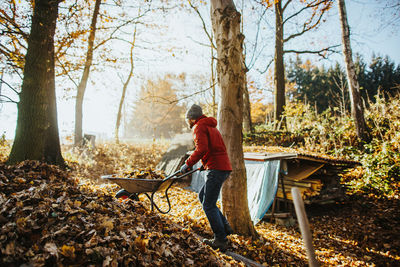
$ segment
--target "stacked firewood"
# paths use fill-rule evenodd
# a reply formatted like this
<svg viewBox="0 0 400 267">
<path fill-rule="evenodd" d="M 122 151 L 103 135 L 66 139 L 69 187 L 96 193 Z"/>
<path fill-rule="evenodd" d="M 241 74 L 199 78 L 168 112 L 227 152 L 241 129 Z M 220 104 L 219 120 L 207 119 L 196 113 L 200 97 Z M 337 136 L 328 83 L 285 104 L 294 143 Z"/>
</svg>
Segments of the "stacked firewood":
<svg viewBox="0 0 400 267">
<path fill-rule="evenodd" d="M 291 189 L 296 186 L 300 191 L 300 192 L 303 197 L 303 199 L 306 199 L 310 197 L 319 195 L 320 192 L 322 188 L 322 183 L 320 179 L 306 179 L 298 181 L 295 180 L 288 177 L 284 177 L 283 180 L 283 187 L 282 185 L 282 181 L 279 181 L 277 196 L 279 198 L 285 198 L 284 192 L 286 193 L 286 199 L 293 200 L 291 193 Z M 284 186 L 284 190 L 283 189 Z"/>
</svg>

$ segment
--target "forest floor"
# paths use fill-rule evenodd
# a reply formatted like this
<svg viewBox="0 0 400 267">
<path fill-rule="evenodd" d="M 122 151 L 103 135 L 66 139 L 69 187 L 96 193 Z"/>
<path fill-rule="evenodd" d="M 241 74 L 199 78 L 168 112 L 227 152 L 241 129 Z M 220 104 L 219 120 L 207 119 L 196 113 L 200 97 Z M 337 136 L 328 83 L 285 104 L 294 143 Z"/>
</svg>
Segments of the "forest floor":
<svg viewBox="0 0 400 267">
<path fill-rule="evenodd" d="M 203 244 L 197 236 L 210 237 L 211 231 L 195 193 L 175 186 L 169 193 L 173 210 L 166 215 L 150 211 L 149 200 L 140 194 L 141 201 L 119 201 L 113 196 L 120 188 L 113 184 L 103 184 L 99 177 L 106 174 L 117 173 L 121 174 L 140 169 L 151 170 L 166 149 L 166 145 L 99 145 L 93 152 L 81 151 L 65 148 L 63 154 L 71 170 L 65 170 L 30 160 L 13 166 L 0 163 L 0 265 L 18 266 L 22 264 L 41 265 L 105 266 L 245 266 L 230 257 Z M 396 199 L 381 199 L 369 196 L 353 195 L 345 202 L 322 206 L 306 206 L 309 219 L 317 258 L 323 266 L 400 266 L 400 201 Z M 234 234 L 230 236 L 230 250 L 266 266 L 307 266 L 307 259 L 298 226 L 288 227 L 262 220 L 255 227 L 260 237 L 255 240 Z M 166 208 L 165 198 L 156 194 L 156 201 L 162 209 Z M 0 162 L 4 161 L 7 149 L 0 149 Z"/>
</svg>

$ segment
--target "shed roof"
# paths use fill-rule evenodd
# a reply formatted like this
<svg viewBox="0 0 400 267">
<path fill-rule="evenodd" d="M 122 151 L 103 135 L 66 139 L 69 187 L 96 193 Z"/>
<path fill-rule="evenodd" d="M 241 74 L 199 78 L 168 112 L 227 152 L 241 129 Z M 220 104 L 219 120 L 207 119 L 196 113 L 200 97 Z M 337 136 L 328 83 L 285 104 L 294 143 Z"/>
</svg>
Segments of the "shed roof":
<svg viewBox="0 0 400 267">
<path fill-rule="evenodd" d="M 244 155 L 244 160 L 263 161 L 273 160 L 280 159 L 299 159 L 317 162 L 325 163 L 333 165 L 352 166 L 359 165 L 360 163 L 356 161 L 346 160 L 347 159 L 330 158 L 311 154 L 301 153 L 280 152 L 276 153 L 254 152 L 245 152 Z"/>
</svg>

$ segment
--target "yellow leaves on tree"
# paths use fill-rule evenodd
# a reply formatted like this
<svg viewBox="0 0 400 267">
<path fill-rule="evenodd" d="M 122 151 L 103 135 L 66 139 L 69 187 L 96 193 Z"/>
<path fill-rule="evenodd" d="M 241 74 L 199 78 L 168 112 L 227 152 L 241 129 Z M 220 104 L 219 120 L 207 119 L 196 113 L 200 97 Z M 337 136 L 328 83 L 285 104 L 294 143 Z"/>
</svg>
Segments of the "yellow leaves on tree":
<svg viewBox="0 0 400 267">
<path fill-rule="evenodd" d="M 184 114 L 184 108 L 178 104 L 178 101 L 176 93 L 176 88 L 173 84 L 181 78 L 171 75 L 166 75 L 165 77 L 154 80 L 149 80 L 142 86 L 138 101 L 136 101 L 135 106 L 128 128 L 127 134 L 131 136 L 142 137 L 151 137 L 156 138 L 163 137 L 167 138 L 181 132 L 184 126 L 184 122 L 183 118 Z"/>
</svg>

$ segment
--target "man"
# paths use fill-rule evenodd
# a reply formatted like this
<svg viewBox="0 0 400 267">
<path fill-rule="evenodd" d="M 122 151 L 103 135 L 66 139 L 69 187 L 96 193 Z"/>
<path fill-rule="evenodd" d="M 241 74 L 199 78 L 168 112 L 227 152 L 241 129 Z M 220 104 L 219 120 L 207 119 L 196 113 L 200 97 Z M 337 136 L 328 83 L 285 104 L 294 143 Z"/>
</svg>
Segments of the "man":
<svg viewBox="0 0 400 267">
<path fill-rule="evenodd" d="M 219 248 L 222 252 L 226 250 L 228 240 L 227 235 L 232 234 L 232 229 L 225 217 L 218 208 L 216 204 L 221 188 L 224 182 L 228 177 L 232 169 L 231 165 L 222 136 L 216 127 L 217 123 L 216 119 L 211 117 L 206 117 L 203 113 L 199 105 L 193 104 L 186 114 L 187 123 L 193 131 L 193 136 L 195 144 L 195 150 L 191 156 L 187 159 L 185 163 L 181 168 L 181 172 L 184 173 L 200 160 L 201 160 L 203 167 L 206 171 L 206 182 L 199 193 L 199 199 L 212 229 L 214 233 L 214 239 L 206 239 L 202 241 L 215 249 Z"/>
</svg>

